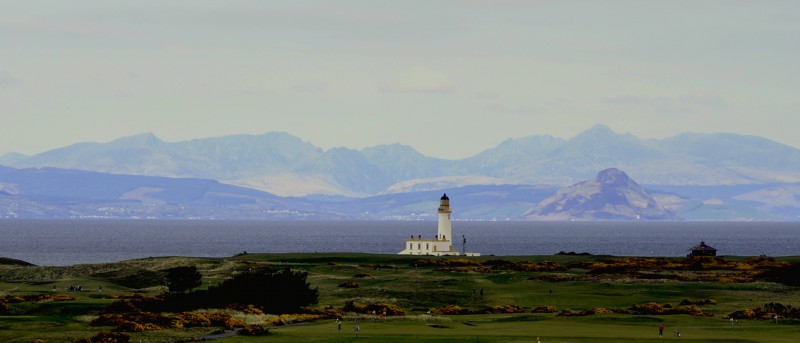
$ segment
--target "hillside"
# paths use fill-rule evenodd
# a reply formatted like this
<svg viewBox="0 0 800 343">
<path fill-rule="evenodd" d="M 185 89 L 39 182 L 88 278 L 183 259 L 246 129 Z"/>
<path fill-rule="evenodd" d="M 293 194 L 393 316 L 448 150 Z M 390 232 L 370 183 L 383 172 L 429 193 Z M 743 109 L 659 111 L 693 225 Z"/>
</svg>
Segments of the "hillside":
<svg viewBox="0 0 800 343">
<path fill-rule="evenodd" d="M 543 185 L 500 184 L 496 179 L 463 178 L 454 180 L 450 178 L 432 179 L 397 192 L 359 198 L 328 196 L 284 197 L 252 189 L 220 183 L 213 180 L 122 175 L 51 168 L 31 168 L 21 169 L 0 167 L 0 218 L 156 218 L 163 219 L 328 220 L 351 219 L 388 220 L 435 220 L 435 203 L 443 190 L 452 196 L 457 220 L 541 220 L 594 218 L 586 214 L 598 209 L 574 207 L 573 212 L 559 218 L 551 213 L 548 218 L 530 217 L 531 210 L 558 191 L 558 187 Z M 673 215 L 660 219 L 711 220 L 800 220 L 799 184 L 769 184 L 764 185 L 712 186 L 685 186 L 651 185 L 645 190 L 659 206 Z M 617 206 L 614 195 L 597 198 L 606 206 Z M 651 211 L 628 209 L 650 220 Z M 468 186 L 458 186 L 459 183 L 475 183 Z M 613 217 L 618 220 L 631 217 Z"/>
<path fill-rule="evenodd" d="M 221 219 L 233 217 L 242 219 L 251 218 L 295 218 L 299 216 L 313 217 L 310 206 L 304 202 L 251 189 L 223 184 L 213 180 L 201 179 L 184 179 L 112 174 L 51 168 L 33 169 L 19 169 L 0 167 L 0 217 L 21 218 L 138 218 Z"/>
<path fill-rule="evenodd" d="M 549 136 L 533 136 L 507 140 L 472 157 L 459 160 L 446 160 L 425 156 L 408 146 L 400 144 L 374 146 L 362 149 L 335 148 L 326 151 L 287 133 L 273 132 L 260 135 L 240 135 L 175 142 L 165 142 L 150 134 L 121 138 L 107 143 L 80 143 L 31 156 L 8 154 L 0 158 L 0 164 L 17 168 L 46 167 L 134 175 L 213 179 L 285 196 L 299 196 L 318 194 L 364 197 L 419 188 L 416 184 L 430 184 L 431 180 L 449 179 L 450 187 L 466 186 L 480 180 L 501 184 L 541 184 L 564 186 L 591 178 L 599 169 L 614 168 L 624 170 L 641 184 L 707 186 L 788 183 L 800 182 L 800 150 L 762 138 L 727 133 L 711 134 L 688 133 L 660 140 L 643 140 L 632 135 L 617 133 L 602 125 L 598 125 L 568 140 Z"/>
<path fill-rule="evenodd" d="M 532 220 L 661 220 L 676 219 L 675 215 L 664 209 L 646 190 L 631 179 L 622 171 L 614 168 L 610 168 L 599 172 L 595 178 L 560 189 L 556 194 L 541 201 L 532 209 L 524 214 L 524 218 Z"/>
<path fill-rule="evenodd" d="M 439 190 L 391 194 L 362 198 L 314 196 L 306 197 L 283 197 L 252 189 L 224 184 L 213 180 L 122 175 L 51 168 L 32 168 L 20 169 L 0 167 L 0 218 L 148 218 L 171 219 L 238 219 L 283 220 L 391 219 L 402 220 L 435 218 L 435 202 L 439 196 Z M 461 219 L 516 219 L 520 213 L 551 193 L 554 188 L 519 185 L 477 185 L 451 188 L 451 193 L 459 198 L 458 207 Z"/>
</svg>

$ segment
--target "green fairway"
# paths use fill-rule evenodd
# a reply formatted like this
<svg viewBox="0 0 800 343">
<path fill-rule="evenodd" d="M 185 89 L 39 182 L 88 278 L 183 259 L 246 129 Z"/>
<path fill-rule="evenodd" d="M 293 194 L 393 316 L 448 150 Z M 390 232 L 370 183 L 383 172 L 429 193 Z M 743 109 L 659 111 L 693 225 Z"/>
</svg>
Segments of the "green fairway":
<svg viewBox="0 0 800 343">
<path fill-rule="evenodd" d="M 0 299 L 9 299 L 0 317 L 0 342 L 30 342 L 35 339 L 51 342 L 69 342 L 115 328 L 88 325 L 119 295 L 137 293 L 152 297 L 166 291 L 160 272 L 175 266 L 196 266 L 203 276 L 201 290 L 245 271 L 267 267 L 288 268 L 309 271 L 308 281 L 319 290 L 319 303 L 313 307 L 340 309 L 350 302 L 355 305 L 388 304 L 403 310 L 405 315 L 384 316 L 380 313 L 342 313 L 342 328 L 339 332 L 335 317 L 321 317 L 311 320 L 229 310 L 231 315 L 247 324 L 269 326 L 270 333 L 265 336 L 234 336 L 218 339 L 223 342 L 538 342 L 580 342 L 653 342 L 667 340 L 691 342 L 798 342 L 800 335 L 800 319 L 782 317 L 777 320 L 741 319 L 732 322 L 725 317 L 736 311 L 761 307 L 768 303 L 800 306 L 800 288 L 758 279 L 765 267 L 742 264 L 743 258 L 718 259 L 713 266 L 694 270 L 676 270 L 666 265 L 684 263 L 683 259 L 658 260 L 665 268 L 656 270 L 649 266 L 614 274 L 598 274 L 591 271 L 615 262 L 603 256 L 512 256 L 463 259 L 415 256 L 355 254 L 248 254 L 232 258 L 196 258 L 180 257 L 154 258 L 107 264 L 60 267 L 0 266 Z M 127 333 L 133 342 L 178 342 L 226 331 L 218 327 L 185 327 Z M 632 305 L 651 303 L 665 312 L 685 307 L 681 302 L 691 302 L 693 310 L 705 315 L 675 314 L 637 314 L 631 312 Z M 532 313 L 540 306 L 555 307 L 555 313 Z M 68 285 L 81 285 L 81 292 L 67 292 Z M 22 296 L 39 297 L 44 300 L 21 301 Z M 658 324 L 665 326 L 663 339 L 658 336 Z M 52 295 L 66 295 L 69 299 L 45 299 Z M 470 314 L 449 314 L 447 308 Z M 567 316 L 584 311 L 598 314 Z M 756 278 L 743 281 L 743 272 Z M 348 282 L 357 288 L 339 287 Z M 676 280 L 674 274 L 687 281 Z"/>
</svg>

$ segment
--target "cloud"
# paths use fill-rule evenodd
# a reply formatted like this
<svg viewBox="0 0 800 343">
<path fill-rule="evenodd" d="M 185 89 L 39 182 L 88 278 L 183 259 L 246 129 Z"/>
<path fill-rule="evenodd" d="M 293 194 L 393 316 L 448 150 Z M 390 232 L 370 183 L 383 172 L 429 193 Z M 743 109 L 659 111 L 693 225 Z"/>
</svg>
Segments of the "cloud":
<svg viewBox="0 0 800 343">
<path fill-rule="evenodd" d="M 485 110 L 486 109 L 497 114 L 503 115 L 520 116 L 529 116 L 540 115 L 544 113 L 542 107 L 524 106 L 509 106 L 497 103 L 485 106 Z"/>
<path fill-rule="evenodd" d="M 274 93 L 270 90 L 265 90 L 253 88 L 244 88 L 239 91 L 241 95 L 258 97 L 265 96 L 270 96 Z"/>
<path fill-rule="evenodd" d="M 13 87 L 17 86 L 22 83 L 20 80 L 14 77 L 13 76 L 2 71 L 0 71 L 0 87 Z"/>
<path fill-rule="evenodd" d="M 667 114 L 685 112 L 691 112 L 701 109 L 722 108 L 726 107 L 730 104 L 725 98 L 718 94 L 706 92 L 693 92 L 675 96 L 647 96 L 629 95 L 609 97 L 600 100 L 607 105 L 649 110 L 662 114 Z"/>
<path fill-rule="evenodd" d="M 558 97 L 548 100 L 535 105 L 518 105 L 514 106 L 498 103 L 493 103 L 483 107 L 487 110 L 500 115 L 517 116 L 534 116 L 553 115 L 567 112 L 574 106 L 574 102 L 570 99 Z"/>
<path fill-rule="evenodd" d="M 303 84 L 295 85 L 293 88 L 295 91 L 303 93 L 319 93 L 325 91 L 328 87 L 327 83 L 317 82 L 308 82 Z"/>
<path fill-rule="evenodd" d="M 380 87 L 380 90 L 384 92 L 411 93 L 451 93 L 455 89 L 453 83 L 445 74 L 440 71 L 423 67 L 415 67 L 404 70 L 400 75 L 397 81 L 385 86 Z"/>
<path fill-rule="evenodd" d="M 501 96 L 500 94 L 492 91 L 485 90 L 479 92 L 475 94 L 475 98 L 477 99 L 484 100 L 492 100 L 500 98 Z"/>
</svg>

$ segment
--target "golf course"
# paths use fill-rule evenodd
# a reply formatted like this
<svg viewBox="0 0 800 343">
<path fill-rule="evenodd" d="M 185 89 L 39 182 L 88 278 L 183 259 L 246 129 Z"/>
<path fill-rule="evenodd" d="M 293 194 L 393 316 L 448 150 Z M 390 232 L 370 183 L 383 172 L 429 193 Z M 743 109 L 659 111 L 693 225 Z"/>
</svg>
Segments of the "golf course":
<svg viewBox="0 0 800 343">
<path fill-rule="evenodd" d="M 189 342 L 207 340 L 222 342 L 660 342 L 666 340 L 689 342 L 799 342 L 800 334 L 800 257 L 615 257 L 568 253 L 546 256 L 512 256 L 446 257 L 342 253 L 276 254 L 244 253 L 225 258 L 159 257 L 109 263 L 66 266 L 35 266 L 11 259 L 0 259 L 0 342 Z M 180 287 L 188 274 L 191 281 Z"/>
</svg>

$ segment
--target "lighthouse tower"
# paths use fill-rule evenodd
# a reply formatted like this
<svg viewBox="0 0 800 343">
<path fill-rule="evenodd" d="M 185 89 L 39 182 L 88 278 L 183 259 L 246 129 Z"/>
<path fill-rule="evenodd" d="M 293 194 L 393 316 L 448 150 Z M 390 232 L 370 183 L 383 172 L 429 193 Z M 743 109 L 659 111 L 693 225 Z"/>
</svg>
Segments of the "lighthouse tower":
<svg viewBox="0 0 800 343">
<path fill-rule="evenodd" d="M 419 235 L 416 236 L 412 235 L 406 240 L 405 247 L 399 254 L 410 255 L 456 256 L 461 255 L 458 250 L 454 250 L 452 245 L 453 241 L 451 221 L 451 210 L 448 197 L 445 193 L 440 200 L 440 204 L 438 208 L 438 231 L 436 235 L 433 239 L 426 239 Z M 480 256 L 480 253 L 465 253 L 466 256 Z"/>
<path fill-rule="evenodd" d="M 453 242 L 451 219 L 451 214 L 452 212 L 449 203 L 449 199 L 445 193 L 440 200 L 440 205 L 438 208 L 438 231 L 437 240 L 441 240 L 449 242 L 450 249 L 446 250 L 452 250 L 452 240 Z"/>
</svg>

